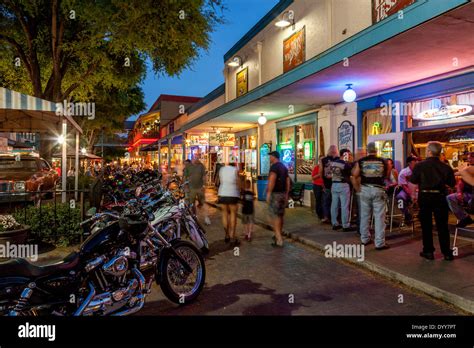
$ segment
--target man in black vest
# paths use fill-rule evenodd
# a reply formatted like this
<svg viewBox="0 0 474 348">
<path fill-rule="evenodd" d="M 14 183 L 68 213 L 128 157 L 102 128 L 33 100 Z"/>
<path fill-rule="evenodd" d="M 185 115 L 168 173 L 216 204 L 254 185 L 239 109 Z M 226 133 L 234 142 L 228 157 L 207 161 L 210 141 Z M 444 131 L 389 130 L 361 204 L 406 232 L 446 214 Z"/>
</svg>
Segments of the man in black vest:
<svg viewBox="0 0 474 348">
<path fill-rule="evenodd" d="M 451 167 L 440 160 L 442 148 L 441 143 L 434 141 L 430 141 L 427 147 L 427 159 L 417 164 L 414 168 L 410 181 L 419 186 L 419 195 L 418 200 L 420 208 L 419 216 L 421 223 L 423 239 L 423 250 L 419 255 L 429 260 L 434 260 L 434 250 L 432 230 L 432 215 L 434 214 L 441 251 L 444 255 L 445 260 L 449 261 L 453 261 L 453 253 L 450 247 L 450 238 L 448 224 L 448 219 L 449 209 L 446 198 L 447 192 L 447 186 L 451 187 L 455 187 L 455 180 L 454 173 Z"/>
</svg>

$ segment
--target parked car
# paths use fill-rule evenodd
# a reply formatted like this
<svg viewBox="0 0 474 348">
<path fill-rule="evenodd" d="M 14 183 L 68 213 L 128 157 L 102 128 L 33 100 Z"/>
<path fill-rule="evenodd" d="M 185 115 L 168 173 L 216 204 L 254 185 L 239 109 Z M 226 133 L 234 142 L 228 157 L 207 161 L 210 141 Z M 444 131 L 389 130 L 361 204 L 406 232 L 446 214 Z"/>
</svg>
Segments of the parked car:
<svg viewBox="0 0 474 348">
<path fill-rule="evenodd" d="M 15 154 L 0 154 L 0 202 L 25 201 L 33 200 L 46 195 L 46 191 L 51 191 L 55 189 L 59 177 L 56 171 L 50 165 L 47 161 L 41 158 L 27 155 L 16 156 Z"/>
</svg>

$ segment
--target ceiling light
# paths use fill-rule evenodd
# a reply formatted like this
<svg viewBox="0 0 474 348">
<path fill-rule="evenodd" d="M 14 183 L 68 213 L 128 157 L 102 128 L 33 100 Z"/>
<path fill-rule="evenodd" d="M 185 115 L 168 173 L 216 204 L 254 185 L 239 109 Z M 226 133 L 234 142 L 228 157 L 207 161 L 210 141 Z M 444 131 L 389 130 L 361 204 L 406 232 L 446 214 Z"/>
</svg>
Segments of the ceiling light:
<svg viewBox="0 0 474 348">
<path fill-rule="evenodd" d="M 349 103 L 354 101 L 357 97 L 357 96 L 356 92 L 351 88 L 352 84 L 346 84 L 347 88 L 345 92 L 343 93 L 343 97 L 344 101 Z"/>
<path fill-rule="evenodd" d="M 267 119 L 262 112 L 261 115 L 258 119 L 258 123 L 263 126 L 265 123 L 266 125 Z"/>
</svg>

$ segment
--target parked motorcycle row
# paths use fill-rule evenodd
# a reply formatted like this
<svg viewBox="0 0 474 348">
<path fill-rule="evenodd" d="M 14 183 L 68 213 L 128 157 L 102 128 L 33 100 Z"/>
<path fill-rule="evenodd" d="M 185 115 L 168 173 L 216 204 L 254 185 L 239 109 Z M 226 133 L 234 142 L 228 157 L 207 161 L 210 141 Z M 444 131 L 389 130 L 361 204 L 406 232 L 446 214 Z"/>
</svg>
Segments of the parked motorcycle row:
<svg viewBox="0 0 474 348">
<path fill-rule="evenodd" d="M 87 236 L 77 252 L 72 253 L 59 263 L 39 267 L 23 259 L 13 259 L 0 264 L 0 315 L 18 316 L 43 315 L 75 316 L 106 315 L 122 316 L 136 313 L 142 308 L 154 282 L 158 284 L 166 297 L 173 302 L 181 305 L 190 303 L 198 297 L 205 283 L 206 269 L 203 255 L 209 251 L 209 245 L 202 227 L 192 209 L 184 200 L 184 184 L 175 176 L 162 185 L 160 174 L 151 170 L 134 173 L 128 172 L 108 173 L 103 185 L 104 195 L 101 212 L 91 212 L 90 217 L 81 223 Z"/>
</svg>

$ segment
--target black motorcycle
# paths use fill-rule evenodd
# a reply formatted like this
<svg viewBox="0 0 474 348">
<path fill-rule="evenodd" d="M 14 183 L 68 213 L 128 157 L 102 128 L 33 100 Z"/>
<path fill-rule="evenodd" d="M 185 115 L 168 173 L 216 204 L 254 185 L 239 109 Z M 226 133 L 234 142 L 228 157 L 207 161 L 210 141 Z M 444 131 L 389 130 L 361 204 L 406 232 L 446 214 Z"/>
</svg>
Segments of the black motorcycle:
<svg viewBox="0 0 474 348">
<path fill-rule="evenodd" d="M 14 259 L 0 264 L 0 315 L 20 316 L 27 315 L 54 315 L 71 316 L 94 315 L 128 315 L 139 311 L 144 305 L 146 296 L 150 293 L 153 281 L 159 284 L 166 297 L 177 304 L 186 304 L 192 302 L 202 291 L 205 280 L 205 264 L 202 255 L 192 243 L 177 239 L 169 242 L 150 224 L 151 216 L 142 210 L 131 212 L 127 209 L 125 213 L 120 216 L 110 213 L 100 213 L 82 223 L 86 224 L 108 217 L 106 225 L 87 238 L 80 248 L 79 252 L 74 252 L 58 263 L 45 266 L 36 266 L 23 259 Z"/>
</svg>

